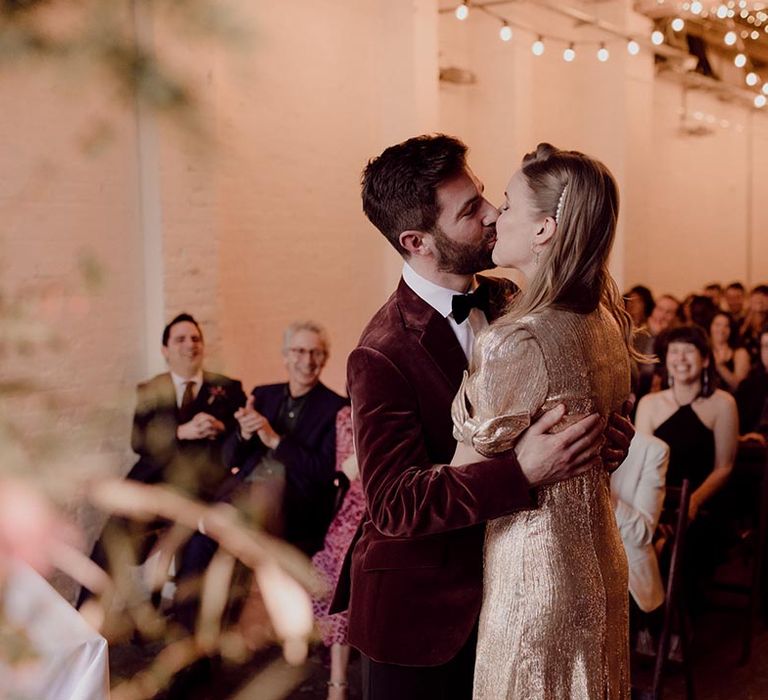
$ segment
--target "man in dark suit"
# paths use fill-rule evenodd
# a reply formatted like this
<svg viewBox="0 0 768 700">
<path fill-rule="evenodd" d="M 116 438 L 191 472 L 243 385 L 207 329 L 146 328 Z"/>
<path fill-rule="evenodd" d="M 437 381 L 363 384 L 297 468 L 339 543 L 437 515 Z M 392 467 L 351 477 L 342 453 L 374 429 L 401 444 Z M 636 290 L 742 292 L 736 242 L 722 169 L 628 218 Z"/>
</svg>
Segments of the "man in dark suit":
<svg viewBox="0 0 768 700">
<path fill-rule="evenodd" d="M 222 456 L 223 439 L 236 425 L 235 412 L 245 404 L 245 397 L 240 381 L 203 370 L 204 342 L 201 330 L 194 318 L 188 314 L 180 314 L 164 328 L 162 351 L 170 371 L 139 385 L 132 435 L 132 448 L 140 458 L 126 478 L 150 484 L 167 483 L 190 495 L 210 502 L 229 473 Z"/>
<path fill-rule="evenodd" d="M 225 447 L 226 460 L 235 473 L 224 483 L 217 495 L 217 500 L 240 503 L 244 508 L 258 511 L 262 526 L 294 545 L 310 556 L 321 548 L 332 515 L 336 492 L 333 481 L 335 470 L 335 420 L 337 412 L 349 402 L 321 383 L 320 376 L 328 356 L 329 344 L 326 332 L 319 324 L 308 321 L 292 323 L 285 331 L 282 353 L 288 376 L 288 382 L 255 387 L 248 398 L 247 405 L 236 413 L 237 427 L 228 438 Z M 191 539 L 184 550 L 178 581 L 187 581 L 204 570 L 218 547 L 212 540 L 199 531 Z M 187 627 L 192 627 L 197 607 L 193 594 L 185 603 L 184 592 L 176 607 L 176 618 Z"/>
<path fill-rule="evenodd" d="M 348 640 L 363 653 L 363 696 L 369 700 L 471 698 L 477 623 L 481 601 L 484 522 L 534 505 L 530 487 L 572 476 L 601 449 L 603 425 L 593 414 L 554 436 L 547 433 L 564 415 L 564 406 L 555 407 L 528 430 L 513 452 L 485 461 L 448 468 L 455 452 L 450 408 L 470 356 L 475 335 L 501 312 L 516 288 L 507 280 L 479 277 L 474 273 L 491 267 L 497 210 L 483 198 L 481 184 L 465 162 L 466 147 L 455 139 L 440 135 L 414 138 L 388 149 L 368 164 L 363 177 L 363 207 L 366 214 L 406 261 L 397 291 L 373 317 L 348 361 L 348 385 L 352 402 L 356 446 L 367 506 L 359 539 L 352 549 Z M 620 448 L 614 460 L 625 454 L 629 439 L 620 432 L 632 430 L 620 421 L 612 438 Z M 343 578 L 336 595 L 336 610 L 346 594 Z"/>
<path fill-rule="evenodd" d="M 224 436 L 236 426 L 235 412 L 245 404 L 245 397 L 240 381 L 203 370 L 205 347 L 202 332 L 196 320 L 189 314 L 182 313 L 169 322 L 162 334 L 162 349 L 169 371 L 138 385 L 131 444 L 139 459 L 125 478 L 149 484 L 167 484 L 190 496 L 206 501 L 211 501 L 230 472 L 223 460 L 222 449 Z M 95 545 L 91 558 L 103 568 L 108 562 L 103 540 L 129 532 L 136 549 L 137 560 L 142 561 L 155 543 L 165 523 L 155 521 L 148 526 L 120 518 L 110 518 L 99 541 Z M 78 606 L 89 596 L 89 591 L 82 589 Z"/>
<path fill-rule="evenodd" d="M 281 504 L 276 504 L 281 512 L 283 538 L 311 556 L 322 547 L 324 537 L 331 518 L 334 496 L 332 480 L 335 472 L 335 420 L 337 412 L 349 401 L 322 384 L 320 376 L 328 357 L 329 343 L 325 330 L 317 322 L 294 322 L 285 331 L 282 351 L 289 382 L 255 387 L 245 408 L 235 414 L 240 427 L 228 440 L 226 447 L 230 462 L 240 468 L 232 483 L 235 488 L 244 483 L 276 479 L 284 484 Z"/>
</svg>

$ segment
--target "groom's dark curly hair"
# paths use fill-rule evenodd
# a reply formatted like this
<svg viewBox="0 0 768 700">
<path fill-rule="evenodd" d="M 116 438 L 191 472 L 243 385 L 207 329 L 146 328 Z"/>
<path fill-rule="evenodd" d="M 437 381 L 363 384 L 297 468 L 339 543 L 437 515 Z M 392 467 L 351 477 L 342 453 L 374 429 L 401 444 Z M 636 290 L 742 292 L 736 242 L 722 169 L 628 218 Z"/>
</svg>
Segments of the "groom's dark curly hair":
<svg viewBox="0 0 768 700">
<path fill-rule="evenodd" d="M 437 200 L 437 188 L 444 182 L 460 174 L 466 167 L 467 146 L 458 139 L 442 134 L 418 136 L 384 150 L 380 156 L 369 161 L 362 175 L 362 191 L 363 211 L 374 226 L 379 229 L 401 255 L 406 253 L 399 241 L 400 234 L 407 230 L 433 232 L 440 212 Z"/>
</svg>

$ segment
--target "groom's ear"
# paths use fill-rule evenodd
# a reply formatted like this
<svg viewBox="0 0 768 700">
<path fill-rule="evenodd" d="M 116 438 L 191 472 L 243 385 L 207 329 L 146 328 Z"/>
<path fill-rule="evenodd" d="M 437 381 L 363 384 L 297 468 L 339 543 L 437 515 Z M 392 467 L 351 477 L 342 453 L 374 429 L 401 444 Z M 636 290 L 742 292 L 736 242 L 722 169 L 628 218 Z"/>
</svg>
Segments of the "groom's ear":
<svg viewBox="0 0 768 700">
<path fill-rule="evenodd" d="M 411 256 L 423 256 L 431 253 L 431 244 L 430 235 L 422 231 L 414 230 L 405 230 L 399 236 L 399 241 L 404 250 Z"/>
</svg>

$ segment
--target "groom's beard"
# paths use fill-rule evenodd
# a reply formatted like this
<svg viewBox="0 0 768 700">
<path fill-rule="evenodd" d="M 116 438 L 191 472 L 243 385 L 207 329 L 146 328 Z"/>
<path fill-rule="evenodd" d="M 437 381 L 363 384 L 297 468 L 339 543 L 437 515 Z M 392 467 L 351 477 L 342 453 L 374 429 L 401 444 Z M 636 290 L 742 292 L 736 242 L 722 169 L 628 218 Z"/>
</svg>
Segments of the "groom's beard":
<svg viewBox="0 0 768 700">
<path fill-rule="evenodd" d="M 437 265 L 440 272 L 464 275 L 469 275 L 497 267 L 492 259 L 493 243 L 496 235 L 494 226 L 485 229 L 482 245 L 460 243 L 449 239 L 439 228 L 434 231 L 434 240 L 437 253 Z"/>
</svg>

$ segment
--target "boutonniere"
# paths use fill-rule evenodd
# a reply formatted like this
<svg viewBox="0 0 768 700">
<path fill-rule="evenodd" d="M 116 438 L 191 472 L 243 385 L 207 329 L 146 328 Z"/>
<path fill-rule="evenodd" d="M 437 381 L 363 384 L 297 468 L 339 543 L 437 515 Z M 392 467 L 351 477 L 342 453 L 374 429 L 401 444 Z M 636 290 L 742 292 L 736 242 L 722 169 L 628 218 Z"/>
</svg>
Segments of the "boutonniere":
<svg viewBox="0 0 768 700">
<path fill-rule="evenodd" d="M 218 386 L 214 386 L 210 388 L 207 404 L 212 405 L 217 399 L 226 397 L 226 390 L 222 387 Z"/>
</svg>

